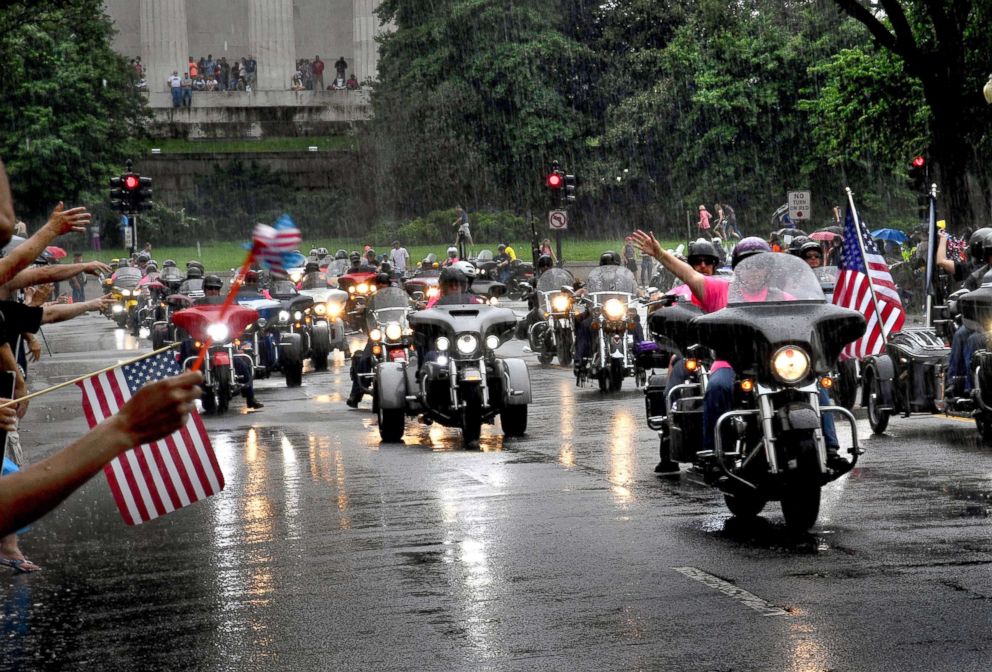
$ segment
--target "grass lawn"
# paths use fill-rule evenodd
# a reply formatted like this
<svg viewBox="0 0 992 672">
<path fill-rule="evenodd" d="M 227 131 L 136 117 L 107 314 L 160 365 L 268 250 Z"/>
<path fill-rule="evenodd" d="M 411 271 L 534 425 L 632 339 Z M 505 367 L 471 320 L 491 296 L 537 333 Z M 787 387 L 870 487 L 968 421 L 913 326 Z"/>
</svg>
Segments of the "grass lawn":
<svg viewBox="0 0 992 672">
<path fill-rule="evenodd" d="M 238 267 L 243 260 L 246 253 L 241 243 L 209 243 L 201 246 L 199 255 L 196 247 L 153 247 L 153 256 L 160 264 L 166 259 L 173 259 L 182 267 L 191 259 L 200 259 L 208 270 L 223 271 Z M 596 262 L 603 251 L 611 249 L 622 253 L 623 240 L 564 240 L 563 251 L 566 262 Z M 333 254 L 339 249 L 360 251 L 364 245 L 350 239 L 318 239 L 311 241 L 305 241 L 299 250 L 305 255 L 311 247 L 325 247 Z M 442 259 L 445 255 L 446 246 L 442 245 L 426 246 L 407 246 L 413 260 L 423 259 L 428 253 L 432 252 Z M 530 243 L 526 241 L 514 241 L 510 243 L 520 258 L 530 259 Z M 496 253 L 496 243 L 480 244 L 473 245 L 473 250 L 489 249 Z M 389 241 L 384 241 L 374 247 L 380 255 L 390 248 Z M 675 248 L 680 241 L 662 241 L 666 248 Z M 101 257 L 105 258 L 125 254 L 121 252 L 110 253 L 106 249 Z"/>
<path fill-rule="evenodd" d="M 162 154 L 179 153 L 231 153 L 254 152 L 308 152 L 310 146 L 316 146 L 319 151 L 329 151 L 353 149 L 356 141 L 351 137 L 342 135 L 340 136 L 284 137 L 261 138 L 254 140 L 247 139 L 227 140 L 207 140 L 161 139 L 146 140 L 142 144 L 148 154 L 153 148 L 160 149 Z"/>
</svg>

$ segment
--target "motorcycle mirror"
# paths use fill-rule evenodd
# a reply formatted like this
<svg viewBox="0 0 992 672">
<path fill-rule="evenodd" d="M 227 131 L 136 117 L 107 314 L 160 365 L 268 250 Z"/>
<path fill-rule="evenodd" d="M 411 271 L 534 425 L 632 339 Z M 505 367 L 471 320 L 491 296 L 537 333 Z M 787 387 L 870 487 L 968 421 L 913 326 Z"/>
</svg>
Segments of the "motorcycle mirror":
<svg viewBox="0 0 992 672">
<path fill-rule="evenodd" d="M 574 296 L 575 292 L 573 287 L 571 286 L 564 285 L 561 287 L 561 291 L 571 296 Z"/>
<path fill-rule="evenodd" d="M 413 300 L 418 301 L 423 301 L 425 296 L 424 292 L 420 291 L 417 291 L 413 292 L 411 296 L 412 296 Z"/>
<path fill-rule="evenodd" d="M 525 282 L 521 282 L 517 284 L 519 285 L 518 286 L 527 290 L 532 290 L 533 288 L 529 283 Z"/>
<path fill-rule="evenodd" d="M 660 292 L 658 288 L 653 286 L 649 286 L 646 291 L 650 295 Z"/>
</svg>

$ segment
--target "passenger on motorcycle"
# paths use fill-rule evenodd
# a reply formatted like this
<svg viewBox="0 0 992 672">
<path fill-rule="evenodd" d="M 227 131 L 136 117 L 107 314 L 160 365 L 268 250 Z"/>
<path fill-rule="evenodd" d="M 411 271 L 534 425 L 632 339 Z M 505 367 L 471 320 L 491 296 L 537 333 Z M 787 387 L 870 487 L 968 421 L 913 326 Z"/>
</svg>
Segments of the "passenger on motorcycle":
<svg viewBox="0 0 992 672">
<path fill-rule="evenodd" d="M 251 409 L 261 409 L 264 405 L 256 399 L 253 385 L 254 373 L 252 366 L 242 357 L 232 357 L 232 364 L 236 374 L 246 381 L 242 389 L 242 393 L 246 400 L 246 406 Z M 194 305 L 220 305 L 224 303 L 225 297 L 220 294 L 224 283 L 218 275 L 210 274 L 203 277 L 203 283 L 204 297 L 196 300 Z M 183 361 L 196 354 L 196 348 L 192 338 L 185 338 L 181 346 L 181 357 Z"/>
<path fill-rule="evenodd" d="M 701 273 L 664 250 L 653 235 L 638 230 L 630 237 L 640 250 L 653 256 L 690 288 L 705 313 L 715 312 L 727 306 L 731 284 Z M 715 424 L 720 416 L 732 409 L 733 397 L 734 371 L 724 362 L 717 361 L 713 365 L 704 398 L 703 423 L 705 450 L 715 450 Z M 777 288 L 768 286 L 769 277 L 766 268 L 752 266 L 753 273 L 736 278 L 742 295 L 736 299 L 743 302 L 773 300 L 776 293 L 788 298 L 785 292 Z M 845 470 L 850 463 L 838 454 L 839 444 L 832 415 L 826 412 L 822 419 L 824 438 L 827 451 L 828 467 Z M 741 261 L 755 254 L 771 253 L 771 249 L 767 242 L 757 237 L 748 237 L 737 243 L 732 254 L 732 267 L 736 268 Z M 819 392 L 821 404 L 827 405 L 831 403 L 827 391 L 821 388 Z"/>
<path fill-rule="evenodd" d="M 449 267 L 453 265 L 459 261 L 458 255 L 458 251 L 456 247 L 451 246 L 447 248 L 446 258 L 442 264 L 445 267 Z"/>
<path fill-rule="evenodd" d="M 936 254 L 936 265 L 957 280 L 963 280 L 962 288 L 970 290 L 978 289 L 986 272 L 992 269 L 992 228 L 985 227 L 975 231 L 969 239 L 969 260 L 964 262 L 948 259 L 946 254 L 947 236 L 945 231 L 939 231 L 940 238 Z M 962 324 L 955 332 L 952 339 L 950 357 L 948 364 L 946 390 L 948 396 L 959 397 L 971 391 L 973 384 L 971 369 L 972 354 L 986 345 L 984 332 L 971 330 Z"/>
<path fill-rule="evenodd" d="M 147 265 L 150 260 L 150 255 L 144 252 L 143 252 L 138 255 L 137 260 L 137 266 L 145 275 L 146 271 Z"/>
<path fill-rule="evenodd" d="M 801 237 L 794 240 L 792 245 L 790 245 L 790 253 L 800 258 L 804 261 L 812 268 L 819 268 L 823 266 L 823 252 L 820 243 L 811 239 Z M 795 243 L 799 241 L 798 245 Z"/>
<path fill-rule="evenodd" d="M 375 250 L 370 247 L 365 253 L 364 266 L 363 270 L 368 270 L 373 271 L 378 269 L 378 262 Z"/>
<path fill-rule="evenodd" d="M 327 284 L 325 275 L 323 275 L 320 269 L 319 262 L 315 260 L 312 260 L 307 262 L 304 268 L 304 275 L 301 279 L 299 289 L 311 289 L 326 288 Z"/>
</svg>

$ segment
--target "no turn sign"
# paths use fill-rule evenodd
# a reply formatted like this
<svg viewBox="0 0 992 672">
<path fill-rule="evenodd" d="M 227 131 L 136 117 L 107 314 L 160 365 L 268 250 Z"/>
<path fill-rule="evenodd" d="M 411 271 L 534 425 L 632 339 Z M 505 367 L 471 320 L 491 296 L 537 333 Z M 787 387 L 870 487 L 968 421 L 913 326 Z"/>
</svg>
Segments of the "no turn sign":
<svg viewBox="0 0 992 672">
<path fill-rule="evenodd" d="M 567 230 L 568 218 L 567 211 L 563 210 L 555 210 L 549 212 L 548 219 L 549 226 L 551 230 Z"/>
<path fill-rule="evenodd" d="M 789 191 L 788 196 L 789 216 L 794 220 L 807 220 L 811 219 L 810 213 L 811 195 L 811 191 Z"/>
</svg>

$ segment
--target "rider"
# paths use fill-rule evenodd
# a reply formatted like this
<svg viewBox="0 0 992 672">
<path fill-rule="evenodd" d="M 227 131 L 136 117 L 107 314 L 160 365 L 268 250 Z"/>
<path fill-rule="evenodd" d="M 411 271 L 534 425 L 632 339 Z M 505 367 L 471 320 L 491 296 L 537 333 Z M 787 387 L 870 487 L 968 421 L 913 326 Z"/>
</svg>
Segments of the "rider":
<svg viewBox="0 0 992 672">
<path fill-rule="evenodd" d="M 453 246 L 449 246 L 446 253 L 447 257 L 444 261 L 442 265 L 446 267 L 449 267 L 459 261 L 457 248 Z"/>
<path fill-rule="evenodd" d="M 592 340 L 592 324 L 594 317 L 592 311 L 588 311 L 586 315 L 576 323 L 575 336 L 575 358 L 574 369 L 577 376 L 587 369 Z M 619 254 L 613 251 L 606 251 L 600 257 L 599 266 L 607 266 L 612 265 L 621 266 L 621 258 Z M 635 317 L 634 342 L 643 341 L 643 334 L 639 317 Z M 580 295 L 584 294 L 586 290 L 578 290 Z"/>
<path fill-rule="evenodd" d="M 319 262 L 315 260 L 310 260 L 305 264 L 304 271 L 304 275 L 300 282 L 300 289 L 316 289 L 326 287 L 326 277 L 321 273 Z"/>
<path fill-rule="evenodd" d="M 815 269 L 823 266 L 823 253 L 821 245 L 816 240 L 808 239 L 803 242 L 793 254 L 806 262 L 809 267 Z"/>
<path fill-rule="evenodd" d="M 936 256 L 936 265 L 953 276 L 955 280 L 963 280 L 962 289 L 974 290 L 981 286 L 983 276 L 992 266 L 992 228 L 983 227 L 975 231 L 969 238 L 969 252 L 970 260 L 964 262 L 948 259 L 946 254 L 947 234 L 941 230 Z M 970 391 L 973 385 L 971 370 L 972 353 L 986 345 L 984 332 L 971 330 L 962 324 L 953 335 L 948 369 L 947 392 L 949 396 L 959 397 Z"/>
<path fill-rule="evenodd" d="M 730 284 L 713 277 L 702 274 L 664 250 L 653 235 L 638 230 L 632 236 L 633 242 L 644 252 L 651 254 L 670 271 L 688 285 L 705 313 L 718 311 L 727 305 Z M 705 450 L 714 450 L 716 421 L 722 414 L 732 409 L 734 372 L 726 362 L 714 362 L 704 398 L 703 422 Z M 839 455 L 839 446 L 832 414 L 826 412 L 822 417 L 823 432 L 827 453 L 827 466 L 837 470 L 846 470 L 851 464 Z M 765 301 L 772 292 L 781 292 L 767 287 L 767 274 L 749 274 L 736 277 L 746 300 Z M 758 237 L 746 237 L 735 246 L 732 255 L 732 267 L 736 269 L 739 263 L 748 257 L 771 252 L 769 244 Z M 821 388 L 819 392 L 821 404 L 827 405 L 831 403 L 827 391 Z"/>
<path fill-rule="evenodd" d="M 186 279 L 200 279 L 204 277 L 204 267 L 202 263 L 196 260 L 187 261 L 187 270 Z"/>
<path fill-rule="evenodd" d="M 256 399 L 253 385 L 254 375 L 253 366 L 248 363 L 244 357 L 236 356 L 231 359 L 236 374 L 245 381 L 242 389 L 242 393 L 246 400 L 246 406 L 251 409 L 261 409 L 264 405 Z M 224 283 L 218 275 L 210 274 L 203 277 L 203 283 L 204 297 L 196 300 L 195 305 L 222 305 L 226 298 L 220 294 Z M 181 349 L 183 361 L 197 352 L 191 338 L 187 338 L 183 342 Z"/>
<path fill-rule="evenodd" d="M 498 246 L 498 251 L 494 258 L 497 265 L 498 281 L 504 284 L 508 282 L 512 274 L 510 267 L 511 263 L 515 258 L 512 249 L 505 244 L 501 242 Z"/>
<path fill-rule="evenodd" d="M 515 335 L 518 340 L 527 340 L 531 325 L 544 320 L 543 313 L 539 306 L 538 291 L 531 291 L 527 298 L 528 304 L 530 309 L 528 313 L 518 324 Z M 538 277 L 545 271 L 553 267 L 553 259 L 548 255 L 541 255 L 538 260 L 536 274 Z"/>
</svg>

